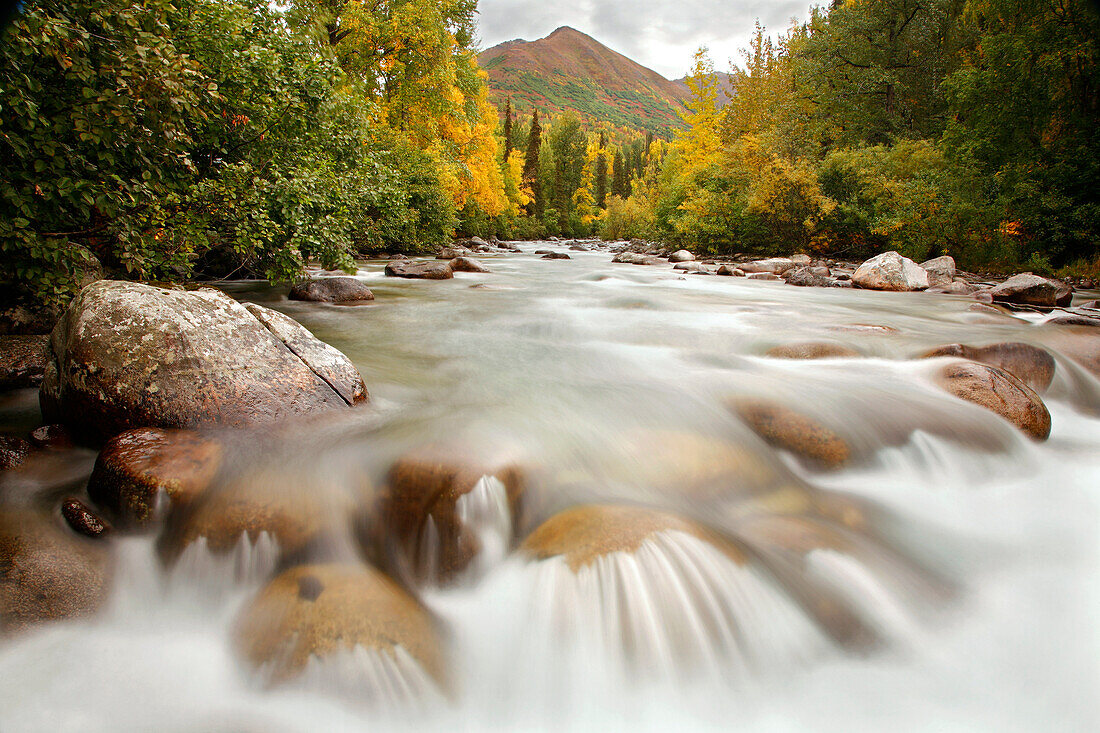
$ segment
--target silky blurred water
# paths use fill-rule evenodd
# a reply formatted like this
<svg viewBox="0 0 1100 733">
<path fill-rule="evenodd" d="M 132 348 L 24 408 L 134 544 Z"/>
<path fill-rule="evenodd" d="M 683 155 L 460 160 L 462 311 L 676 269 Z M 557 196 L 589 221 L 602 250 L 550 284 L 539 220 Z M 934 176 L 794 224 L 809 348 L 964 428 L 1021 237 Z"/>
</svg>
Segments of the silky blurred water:
<svg viewBox="0 0 1100 733">
<path fill-rule="evenodd" d="M 841 549 L 814 549 L 798 562 L 806 583 L 842 597 L 884 643 L 855 651 L 836 644 L 758 562 L 740 566 L 704 541 L 674 532 L 657 535 L 634 555 L 613 554 L 575 575 L 560 559 L 531 564 L 496 540 L 470 577 L 452 588 L 425 587 L 423 600 L 442 622 L 454 690 L 397 706 L 374 704 L 335 669 L 313 669 L 301 684 L 269 690 L 234 657 L 228 637 L 238 610 L 276 563 L 270 538 L 243 544 L 217 564 L 193 546 L 170 574 L 162 568 L 151 535 L 115 539 L 115 584 L 111 605 L 94 619 L 57 624 L 0 643 L 0 731 L 350 731 L 388 729 L 867 731 L 1086 731 L 1100 729 L 1096 692 L 1100 687 L 1100 382 L 1057 352 L 1056 379 L 1044 395 L 1054 426 L 1048 442 L 1035 443 L 999 417 L 938 390 L 927 377 L 939 362 L 912 358 L 945 343 L 1054 342 L 1036 314 L 1020 318 L 970 311 L 971 298 L 817 288 L 675 273 L 671 268 L 610 264 L 610 253 L 569 251 L 571 260 L 539 260 L 529 242 L 525 253 L 480 257 L 493 271 L 436 282 L 383 278 L 381 262 L 364 263 L 358 274 L 376 293 L 372 305 L 348 307 L 287 301 L 283 289 L 237 282 L 221 286 L 232 295 L 286 312 L 356 362 L 373 399 L 353 420 L 284 430 L 258 459 L 321 478 L 355 470 L 377 479 L 395 457 L 420 444 L 444 439 L 503 444 L 530 464 L 543 491 L 519 536 L 556 511 L 580 502 L 626 502 L 675 512 L 736 536 L 750 550 L 765 553 L 769 528 L 744 517 L 806 496 L 849 497 L 875 508 L 874 536 Z M 724 401 L 739 396 L 775 398 L 823 421 L 848 441 L 859 458 L 839 471 L 822 471 L 766 444 L 727 409 Z M 772 345 L 825 340 L 855 348 L 862 358 L 798 361 L 763 357 Z M 496 538 L 514 529 L 484 486 L 462 508 Z M 623 651 L 619 623 L 635 634 Z M 699 664 L 680 663 L 677 647 Z"/>
</svg>

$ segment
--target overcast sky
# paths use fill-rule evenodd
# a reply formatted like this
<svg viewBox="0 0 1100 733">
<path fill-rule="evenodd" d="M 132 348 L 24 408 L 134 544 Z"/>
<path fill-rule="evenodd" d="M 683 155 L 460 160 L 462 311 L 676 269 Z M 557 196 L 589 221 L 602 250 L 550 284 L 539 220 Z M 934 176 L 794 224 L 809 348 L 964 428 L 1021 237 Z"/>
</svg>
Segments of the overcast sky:
<svg viewBox="0 0 1100 733">
<path fill-rule="evenodd" d="M 772 33 L 786 29 L 792 17 L 805 20 L 813 0 L 480 0 L 480 32 L 483 49 L 504 41 L 519 38 L 534 40 L 544 37 L 560 26 L 567 25 L 588 34 L 600 42 L 671 79 L 683 77 L 689 68 L 692 54 L 701 45 L 707 45 L 718 71 L 728 70 L 731 57 L 740 62 L 739 49 L 747 47 L 756 18 Z"/>
</svg>

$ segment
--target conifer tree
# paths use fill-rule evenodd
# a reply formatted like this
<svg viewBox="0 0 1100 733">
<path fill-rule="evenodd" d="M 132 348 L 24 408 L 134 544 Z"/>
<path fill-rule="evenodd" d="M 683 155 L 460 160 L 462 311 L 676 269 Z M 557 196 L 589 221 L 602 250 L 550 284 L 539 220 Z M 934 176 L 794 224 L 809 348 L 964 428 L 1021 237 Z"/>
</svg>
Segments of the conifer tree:
<svg viewBox="0 0 1100 733">
<path fill-rule="evenodd" d="M 601 130 L 599 138 L 599 143 L 595 165 L 595 202 L 599 208 L 606 208 L 606 198 L 608 190 L 608 168 L 605 148 L 606 144 L 606 138 L 605 133 Z"/>
<path fill-rule="evenodd" d="M 612 185 L 612 194 L 624 198 L 628 195 L 626 192 L 626 169 L 623 156 L 620 150 L 615 152 L 613 164 Z"/>
<path fill-rule="evenodd" d="M 526 206 L 528 215 L 542 216 L 543 201 L 539 176 L 539 155 L 541 144 L 541 128 L 539 124 L 537 108 L 533 112 L 531 125 L 528 137 L 526 154 L 523 172 L 523 182 L 530 188 L 532 195 L 532 201 Z"/>
<path fill-rule="evenodd" d="M 512 136 L 513 130 L 511 101 L 509 97 L 506 101 L 505 115 L 503 131 L 504 139 L 504 159 L 507 160 L 513 148 L 513 138 Z"/>
</svg>

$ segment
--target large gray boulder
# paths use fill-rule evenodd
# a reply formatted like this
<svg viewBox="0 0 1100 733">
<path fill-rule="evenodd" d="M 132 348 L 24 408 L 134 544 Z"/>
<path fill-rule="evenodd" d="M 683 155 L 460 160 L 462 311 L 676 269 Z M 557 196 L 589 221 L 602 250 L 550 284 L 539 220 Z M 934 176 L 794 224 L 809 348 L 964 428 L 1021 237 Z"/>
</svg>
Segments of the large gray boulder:
<svg viewBox="0 0 1100 733">
<path fill-rule="evenodd" d="M 384 272 L 386 276 L 413 279 L 453 279 L 453 270 L 448 262 L 439 262 L 427 261 L 415 262 L 408 260 L 392 261 L 386 265 Z M 454 259 L 453 255 L 447 259 Z"/>
<path fill-rule="evenodd" d="M 946 255 L 922 262 L 920 266 L 928 273 L 930 286 L 935 287 L 947 286 L 953 282 L 956 274 L 956 265 L 954 259 L 950 256 Z"/>
<path fill-rule="evenodd" d="M 283 315 L 257 305 L 244 306 L 218 290 L 169 290 L 136 283 L 101 280 L 85 288 L 68 307 L 52 334 L 39 400 L 47 422 L 63 423 L 84 439 L 95 443 L 136 427 L 184 428 L 205 424 L 239 426 L 356 404 L 369 398 L 361 376 L 344 354 L 313 337 L 303 326 Z"/>
<path fill-rule="evenodd" d="M 781 275 L 795 267 L 795 263 L 789 258 L 769 258 L 739 265 L 739 268 L 746 273 L 769 273 L 777 275 Z"/>
<path fill-rule="evenodd" d="M 876 256 L 862 263 L 852 276 L 853 283 L 859 288 L 889 291 L 911 291 L 927 289 L 930 285 L 929 275 L 924 269 L 911 260 L 894 251 L 889 251 Z"/>
<path fill-rule="evenodd" d="M 679 263 L 692 261 L 696 260 L 694 254 L 684 249 L 682 249 L 672 253 L 669 257 L 669 262 L 674 263 Z"/>
<path fill-rule="evenodd" d="M 1035 275 L 1031 273 L 1022 273 L 1014 276 L 987 291 L 995 302 L 1000 302 L 1045 307 L 1066 306 L 1071 305 L 1073 288 L 1063 282 Z"/>
</svg>

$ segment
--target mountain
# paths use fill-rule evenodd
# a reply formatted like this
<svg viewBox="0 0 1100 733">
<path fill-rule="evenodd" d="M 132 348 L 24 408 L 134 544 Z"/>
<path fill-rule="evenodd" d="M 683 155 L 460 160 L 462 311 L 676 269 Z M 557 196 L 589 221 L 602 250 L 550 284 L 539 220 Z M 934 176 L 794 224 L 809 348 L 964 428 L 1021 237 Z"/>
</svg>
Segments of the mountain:
<svg viewBox="0 0 1100 733">
<path fill-rule="evenodd" d="M 561 27 L 546 37 L 535 41 L 515 40 L 502 43 L 481 53 L 477 59 L 489 76 L 490 99 L 503 111 L 506 98 L 511 98 L 513 109 L 524 113 L 536 106 L 542 111 L 559 112 L 572 111 L 584 120 L 608 122 L 618 126 L 651 131 L 660 136 L 667 136 L 673 128 L 683 125 L 677 112 L 689 94 L 685 84 L 672 81 L 610 49 L 589 36 L 569 27 Z"/>
<path fill-rule="evenodd" d="M 715 72 L 718 83 L 718 94 L 716 104 L 719 110 L 723 108 L 731 101 L 732 83 L 732 75 L 726 72 Z M 685 76 L 672 82 L 682 87 L 685 97 L 691 93 L 686 83 L 687 77 Z"/>
</svg>

